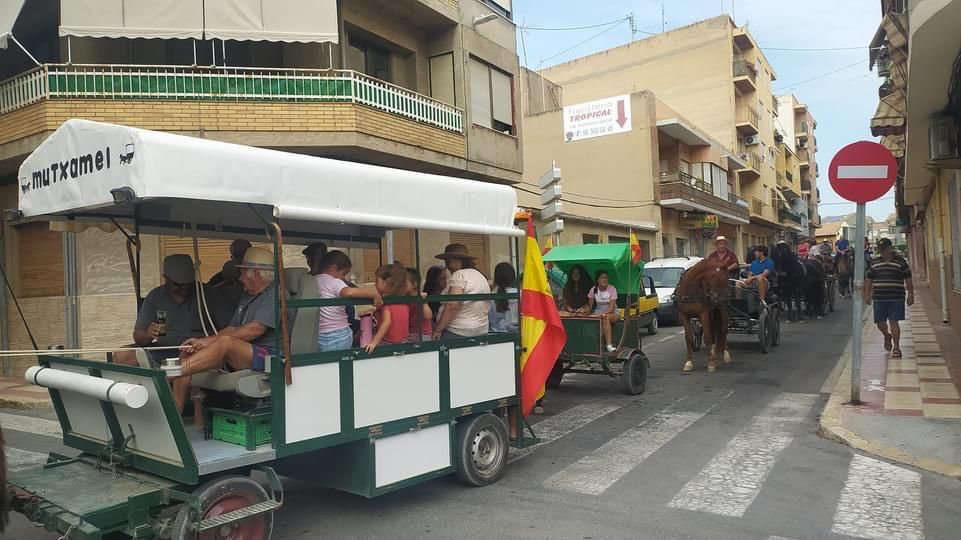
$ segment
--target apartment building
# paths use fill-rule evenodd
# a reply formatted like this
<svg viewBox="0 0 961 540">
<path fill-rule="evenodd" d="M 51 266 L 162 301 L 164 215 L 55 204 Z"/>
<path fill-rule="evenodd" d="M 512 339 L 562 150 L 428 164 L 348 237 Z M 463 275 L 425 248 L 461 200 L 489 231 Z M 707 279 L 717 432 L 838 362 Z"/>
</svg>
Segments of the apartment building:
<svg viewBox="0 0 961 540">
<path fill-rule="evenodd" d="M 778 114 L 778 103 L 772 92 L 772 84 L 778 76 L 746 28 L 739 27 L 727 16 L 720 16 L 541 70 L 539 74 L 563 88 L 565 104 L 586 102 L 600 95 L 610 96 L 648 90 L 731 153 L 723 157 L 725 172 L 735 172 L 734 194 L 749 202 L 749 223 L 738 226 L 739 246 L 774 242 L 787 236 L 780 209 L 789 206 L 790 202 L 780 198 L 776 167 L 779 150 L 775 135 L 775 118 Z"/>
<path fill-rule="evenodd" d="M 791 198 L 790 207 L 783 209 L 781 222 L 787 227 L 789 238 L 795 235 L 813 237 L 816 230 L 821 224 L 818 208 L 820 201 L 820 194 L 817 184 L 819 169 L 816 157 L 817 143 L 815 132 L 817 123 L 807 106 L 799 101 L 796 96 L 790 94 L 777 97 L 778 113 L 775 119 L 776 132 L 775 137 L 784 158 L 779 158 L 777 168 L 779 184 L 786 195 Z"/>
<path fill-rule="evenodd" d="M 736 177 L 727 158 L 733 152 L 662 101 L 650 90 L 610 97 L 600 86 L 596 95 L 584 95 L 585 103 L 569 102 L 564 88 L 533 72 L 522 70 L 522 88 L 525 93 L 523 122 L 525 174 L 523 186 L 518 188 L 521 204 L 539 207 L 537 179 L 555 163 L 562 171 L 563 196 L 560 213 L 541 219 L 542 223 L 560 217 L 566 226 L 554 239 L 561 244 L 627 242 L 631 230 L 638 236 L 644 258 L 678 255 L 702 255 L 711 249 L 710 238 L 722 233 L 737 241 L 737 227 L 749 223 L 748 203 L 736 195 Z M 582 128 L 575 125 L 585 115 L 591 118 Z"/>
<path fill-rule="evenodd" d="M 871 130 L 894 153 L 902 170 L 895 187 L 895 230 L 906 234 L 907 251 L 916 279 L 927 281 L 935 298 L 943 320 L 961 334 L 961 147 L 959 129 L 961 122 L 961 48 L 957 40 L 946 37 L 961 35 L 961 0 L 882 0 L 881 5 L 881 22 L 872 42 L 868 59 L 882 80 L 877 111 L 871 122 Z"/>
<path fill-rule="evenodd" d="M 16 174 L 21 161 L 67 118 L 82 118 L 326 157 L 499 183 L 517 183 L 522 175 L 521 127 L 514 102 L 518 65 L 510 0 L 291 0 L 280 8 L 267 2 L 179 3 L 174 10 L 171 2 L 118 3 L 105 0 L 15 0 L 9 19 L 0 22 L 0 189 L 0 208 L 17 207 Z M 60 224 L 33 223 L 15 227 L 4 224 L 0 238 L 0 258 L 41 347 L 59 342 L 81 346 L 129 342 L 135 306 L 123 235 L 111 225 L 67 230 Z M 351 250 L 357 282 L 371 281 L 373 270 L 387 258 L 413 264 L 417 245 L 425 267 L 448 242 L 466 243 L 486 269 L 509 256 L 509 242 L 452 233 L 425 232 L 416 246 L 412 231 L 394 231 L 382 250 Z M 166 254 L 193 251 L 190 240 L 147 236 L 142 249 L 144 290 L 160 283 L 160 262 Z M 6 294 L 0 295 L 0 348 L 29 348 L 25 328 Z M 199 241 L 203 278 L 215 273 L 227 257 L 227 241 L 207 237 Z M 291 264 L 304 265 L 298 248 L 284 254 Z M 4 364 L 7 376 L 24 367 Z"/>
</svg>

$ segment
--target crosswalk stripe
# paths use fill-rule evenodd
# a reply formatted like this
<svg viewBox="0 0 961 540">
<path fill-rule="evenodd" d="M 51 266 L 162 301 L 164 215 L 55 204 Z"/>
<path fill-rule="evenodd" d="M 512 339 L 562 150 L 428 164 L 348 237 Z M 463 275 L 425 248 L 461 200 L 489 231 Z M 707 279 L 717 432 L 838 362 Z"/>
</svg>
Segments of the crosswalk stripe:
<svg viewBox="0 0 961 540">
<path fill-rule="evenodd" d="M 924 539 L 921 494 L 921 477 L 919 473 L 875 459 L 855 454 L 849 466 L 848 475 L 838 503 L 831 533 L 843 535 L 868 538 L 903 539 Z"/>
<path fill-rule="evenodd" d="M 8 470 L 13 471 L 19 470 L 25 468 L 43 464 L 47 462 L 47 454 L 23 450 L 7 446 L 4 450 L 7 462 L 7 466 Z"/>
<path fill-rule="evenodd" d="M 540 442 L 532 446 L 521 449 L 512 448 L 508 463 L 512 463 L 530 454 L 535 450 L 560 438 L 612 412 L 621 408 L 626 402 L 618 405 L 599 401 L 594 401 L 578 405 L 534 425 L 533 429 Z"/>
<path fill-rule="evenodd" d="M 819 395 L 783 393 L 779 395 L 745 428 L 738 433 L 668 504 L 672 508 L 700 511 L 734 517 L 742 517 L 757 496 L 780 454 L 793 441 L 792 426 L 804 418 L 817 399 Z"/>
<path fill-rule="evenodd" d="M 61 439 L 62 437 L 62 431 L 59 422 L 50 420 L 9 413 L 0 413 L 0 427 L 5 430 L 13 430 L 22 432 L 36 434 Z"/>
<path fill-rule="evenodd" d="M 703 412 L 670 412 L 673 405 L 648 419 L 636 427 L 609 441 L 593 452 L 549 478 L 543 485 L 549 488 L 591 495 L 600 495 L 675 437 L 711 411 L 723 400 L 730 396 L 734 391 L 729 391 Z"/>
</svg>

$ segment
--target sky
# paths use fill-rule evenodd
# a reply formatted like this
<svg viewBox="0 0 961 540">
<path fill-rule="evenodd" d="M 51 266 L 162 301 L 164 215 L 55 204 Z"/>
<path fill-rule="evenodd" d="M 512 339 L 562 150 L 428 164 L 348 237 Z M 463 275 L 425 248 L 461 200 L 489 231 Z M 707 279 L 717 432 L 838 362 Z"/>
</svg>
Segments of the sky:
<svg viewBox="0 0 961 540">
<path fill-rule="evenodd" d="M 553 65 L 627 43 L 631 40 L 631 30 L 627 22 L 579 30 L 540 30 L 536 28 L 565 28 L 591 26 L 622 19 L 633 12 L 638 32 L 637 40 L 662 30 L 662 6 L 664 29 L 670 30 L 725 13 L 732 16 L 738 25 L 747 26 L 778 74 L 774 87 L 776 95 L 794 93 L 802 103 L 806 103 L 817 121 L 818 161 L 821 173 L 818 183 L 822 196 L 821 217 L 854 213 L 855 205 L 845 201 L 834 192 L 827 177 L 828 164 L 839 149 L 858 140 L 878 140 L 871 136 L 869 125 L 878 103 L 879 78 L 868 70 L 868 46 L 880 23 L 880 3 L 875 0 L 639 0 L 513 0 L 514 20 L 518 27 L 518 53 L 522 64 L 532 69 Z M 893 190 L 877 201 L 868 205 L 868 214 L 877 219 L 885 219 L 894 209 Z M 790 51 L 777 49 L 836 49 L 844 50 Z M 658 96 L 669 104 L 670 96 Z"/>
</svg>

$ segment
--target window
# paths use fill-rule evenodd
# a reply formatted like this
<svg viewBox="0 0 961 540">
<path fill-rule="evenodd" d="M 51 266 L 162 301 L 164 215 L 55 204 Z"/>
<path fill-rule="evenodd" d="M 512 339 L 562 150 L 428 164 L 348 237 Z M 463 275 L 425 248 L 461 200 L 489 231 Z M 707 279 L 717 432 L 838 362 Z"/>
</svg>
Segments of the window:
<svg viewBox="0 0 961 540">
<path fill-rule="evenodd" d="M 639 244 L 641 248 L 641 259 L 644 261 L 650 261 L 651 259 L 650 242 L 646 240 L 639 240 Z"/>
<path fill-rule="evenodd" d="M 663 257 L 671 257 L 673 253 L 672 252 L 670 238 L 668 235 L 662 235 L 662 241 Z"/>
<path fill-rule="evenodd" d="M 676 240 L 676 255 L 680 257 L 687 256 L 688 254 L 688 241 L 684 239 L 678 238 Z"/>
<path fill-rule="evenodd" d="M 512 19 L 512 0 L 481 0 L 481 2 L 487 6 L 493 11 L 509 19 Z"/>
<path fill-rule="evenodd" d="M 456 105 L 456 101 L 454 81 L 454 67 L 453 52 L 439 55 L 429 58 L 429 68 L 430 90 L 431 97 L 448 104 L 452 105 Z"/>
<path fill-rule="evenodd" d="M 595 234 L 582 234 L 582 244 L 600 244 L 600 239 L 599 235 Z"/>
<path fill-rule="evenodd" d="M 514 97 L 512 79 L 510 75 L 490 65 L 473 58 L 470 59 L 470 102 L 472 119 L 473 123 L 512 135 L 515 133 L 514 122 Z"/>
<path fill-rule="evenodd" d="M 629 243 L 630 241 L 629 237 L 618 236 L 614 235 L 608 235 L 608 242 L 612 244 L 621 243 Z"/>
<path fill-rule="evenodd" d="M 952 258 L 953 276 L 953 288 L 957 290 L 961 290 L 961 172 L 956 171 L 954 177 L 950 182 L 948 191 L 951 227 L 951 246 L 950 250 Z"/>
<path fill-rule="evenodd" d="M 381 47 L 368 43 L 361 39 L 351 35 L 349 39 L 349 46 L 347 52 L 347 64 L 350 69 L 364 73 L 372 77 L 385 81 L 391 82 L 390 63 L 390 51 Z"/>
<path fill-rule="evenodd" d="M 51 231 L 47 222 L 33 222 L 16 227 L 19 234 L 20 285 L 20 296 L 24 298 L 62 296 L 64 291 L 63 233 Z"/>
</svg>

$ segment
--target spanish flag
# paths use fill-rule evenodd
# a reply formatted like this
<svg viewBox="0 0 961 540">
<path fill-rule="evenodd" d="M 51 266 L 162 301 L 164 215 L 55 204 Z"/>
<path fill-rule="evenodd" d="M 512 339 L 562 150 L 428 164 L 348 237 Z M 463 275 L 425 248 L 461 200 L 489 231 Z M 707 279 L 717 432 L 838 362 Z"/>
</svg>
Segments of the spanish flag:
<svg viewBox="0 0 961 540">
<path fill-rule="evenodd" d="M 640 263 L 643 256 L 642 250 L 638 240 L 632 229 L 630 232 L 630 245 L 631 257 L 632 263 L 636 264 Z"/>
<path fill-rule="evenodd" d="M 534 233 L 533 220 L 529 220 L 528 224 L 520 308 L 520 325 L 522 352 L 520 361 L 521 369 L 521 396 L 522 412 L 525 417 L 529 416 L 537 400 L 541 395 L 547 379 L 567 339 L 566 332 L 561 322 L 555 301 L 550 288 L 541 253 Z"/>
</svg>

